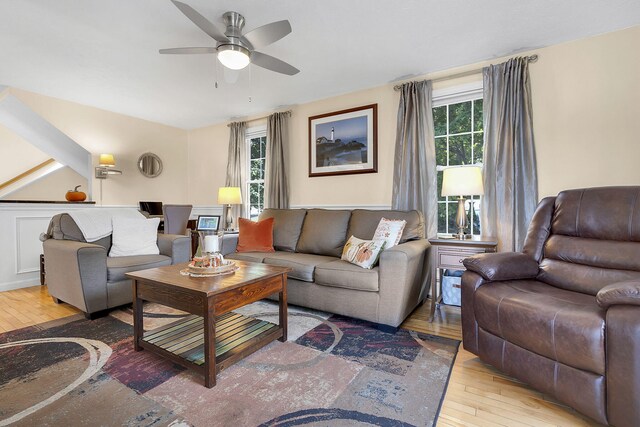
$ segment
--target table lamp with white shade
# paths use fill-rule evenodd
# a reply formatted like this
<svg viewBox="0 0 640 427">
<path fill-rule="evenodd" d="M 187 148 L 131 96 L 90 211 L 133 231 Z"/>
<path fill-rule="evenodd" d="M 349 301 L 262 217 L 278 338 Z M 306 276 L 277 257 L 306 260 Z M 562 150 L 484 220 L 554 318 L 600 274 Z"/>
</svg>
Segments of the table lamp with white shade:
<svg viewBox="0 0 640 427">
<path fill-rule="evenodd" d="M 465 200 L 464 196 L 475 195 L 484 195 L 481 167 L 476 165 L 464 165 L 462 166 L 454 166 L 445 168 L 443 172 L 442 196 L 449 196 L 458 197 L 458 208 L 456 216 L 456 225 L 459 231 L 452 236 L 459 239 L 469 238 L 470 235 L 465 234 L 465 230 L 469 224 L 465 207 Z"/>
<path fill-rule="evenodd" d="M 218 204 L 226 205 L 226 211 L 225 216 L 226 220 L 225 224 L 225 230 L 228 231 L 232 230 L 233 216 L 232 218 L 231 207 L 233 205 L 242 204 L 242 200 L 240 187 L 220 187 L 218 194 Z"/>
</svg>

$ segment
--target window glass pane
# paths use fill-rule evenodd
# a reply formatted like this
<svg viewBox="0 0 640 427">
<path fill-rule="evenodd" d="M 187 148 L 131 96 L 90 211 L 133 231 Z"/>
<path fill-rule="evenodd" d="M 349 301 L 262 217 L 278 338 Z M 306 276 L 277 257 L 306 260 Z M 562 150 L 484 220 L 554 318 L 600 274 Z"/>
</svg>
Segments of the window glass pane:
<svg viewBox="0 0 640 427">
<path fill-rule="evenodd" d="M 433 109 L 433 116 L 434 124 L 435 136 L 446 135 L 446 126 L 447 122 L 446 111 L 446 105 L 434 108 Z"/>
<path fill-rule="evenodd" d="M 447 203 L 438 203 L 438 233 L 447 233 L 447 216 L 446 211 Z"/>
<path fill-rule="evenodd" d="M 471 132 L 471 101 L 454 104 L 449 105 L 449 134 L 454 134 L 464 132 Z"/>
<path fill-rule="evenodd" d="M 480 210 L 480 201 L 479 196 L 473 196 L 473 205 L 470 209 L 472 208 L 472 212 L 470 212 L 470 217 L 472 217 L 472 234 L 476 235 L 480 235 L 480 220 L 479 216 Z"/>
<path fill-rule="evenodd" d="M 483 159 L 483 132 L 478 132 L 473 135 L 474 139 L 473 146 L 473 162 L 474 164 L 478 163 L 482 163 Z"/>
<path fill-rule="evenodd" d="M 437 171 L 437 189 L 438 201 L 446 201 L 446 197 L 441 196 L 442 191 L 442 187 L 443 171 Z"/>
<path fill-rule="evenodd" d="M 439 137 L 435 139 L 436 155 L 436 165 L 447 165 L 447 148 L 446 137 Z"/>
<path fill-rule="evenodd" d="M 449 138 L 449 165 L 461 165 L 465 164 L 467 165 L 472 163 L 471 152 L 471 134 L 461 135 L 453 136 Z"/>
<path fill-rule="evenodd" d="M 482 131 L 483 129 L 483 100 L 481 99 L 477 99 L 479 100 L 474 100 L 474 131 Z"/>
<path fill-rule="evenodd" d="M 250 159 L 256 159 L 261 157 L 260 148 L 260 138 L 252 138 L 250 142 Z"/>
<path fill-rule="evenodd" d="M 251 160 L 250 165 L 251 165 L 250 170 L 250 180 L 253 180 L 251 181 L 262 179 L 262 173 L 263 175 L 262 166 L 262 161 L 260 160 Z"/>
</svg>

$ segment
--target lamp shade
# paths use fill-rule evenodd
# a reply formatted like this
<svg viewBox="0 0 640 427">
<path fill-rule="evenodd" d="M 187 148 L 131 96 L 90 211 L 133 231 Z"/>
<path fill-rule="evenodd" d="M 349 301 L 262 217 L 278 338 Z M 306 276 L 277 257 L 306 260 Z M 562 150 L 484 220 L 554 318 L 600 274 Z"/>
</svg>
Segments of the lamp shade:
<svg viewBox="0 0 640 427">
<path fill-rule="evenodd" d="M 218 194 L 218 204 L 222 204 L 227 205 L 242 204 L 241 192 L 240 187 L 220 187 Z"/>
<path fill-rule="evenodd" d="M 481 167 L 473 165 L 464 166 L 455 166 L 444 169 L 443 173 L 442 196 L 454 196 L 477 195 L 484 195 Z"/>
<path fill-rule="evenodd" d="M 104 167 L 114 167 L 115 165 L 115 160 L 113 154 L 100 154 L 99 159 L 99 166 Z"/>
</svg>

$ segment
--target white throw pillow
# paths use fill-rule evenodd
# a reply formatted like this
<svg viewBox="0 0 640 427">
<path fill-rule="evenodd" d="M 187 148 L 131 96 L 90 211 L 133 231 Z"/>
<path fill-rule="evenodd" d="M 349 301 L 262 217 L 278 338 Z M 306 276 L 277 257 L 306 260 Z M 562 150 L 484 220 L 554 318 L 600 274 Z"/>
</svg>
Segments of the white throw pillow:
<svg viewBox="0 0 640 427">
<path fill-rule="evenodd" d="M 159 254 L 159 249 L 157 245 L 157 232 L 160 218 L 147 219 L 142 217 L 136 218 L 114 217 L 112 220 L 112 226 L 113 230 L 112 237 L 112 246 L 108 257 L 115 257 L 139 255 L 155 255 Z"/>
<path fill-rule="evenodd" d="M 383 217 L 380 221 L 373 236 L 373 240 L 384 240 L 386 244 L 385 249 L 391 248 L 399 243 L 406 224 L 406 220 L 391 220 Z"/>
<path fill-rule="evenodd" d="M 369 269 L 373 268 L 377 262 L 380 255 L 385 245 L 384 240 L 371 240 L 371 241 L 359 239 L 353 236 L 351 236 L 343 248 L 341 259 L 364 268 Z"/>
</svg>

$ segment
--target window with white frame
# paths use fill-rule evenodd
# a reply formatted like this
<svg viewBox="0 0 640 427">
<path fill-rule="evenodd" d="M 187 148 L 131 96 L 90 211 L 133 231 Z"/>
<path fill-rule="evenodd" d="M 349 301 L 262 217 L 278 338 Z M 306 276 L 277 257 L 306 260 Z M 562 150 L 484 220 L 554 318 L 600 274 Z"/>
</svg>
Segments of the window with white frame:
<svg viewBox="0 0 640 427">
<path fill-rule="evenodd" d="M 445 93 L 434 91 L 433 104 L 433 114 L 435 135 L 436 161 L 438 167 L 437 180 L 438 206 L 438 233 L 454 233 L 458 231 L 455 222 L 457 208 L 457 200 L 452 197 L 441 197 L 441 191 L 442 187 L 443 167 L 457 165 L 466 165 L 482 163 L 483 151 L 483 103 L 481 82 L 460 88 L 451 88 Z M 480 207 L 480 196 L 467 196 L 467 208 L 471 210 L 469 234 L 480 235 L 479 211 Z"/>
<path fill-rule="evenodd" d="M 247 158 L 248 162 L 246 175 L 247 179 L 244 194 L 246 206 L 246 217 L 256 220 L 264 208 L 264 192 L 265 172 L 266 150 L 266 127 L 256 127 L 248 130 L 246 134 L 247 152 Z"/>
</svg>

